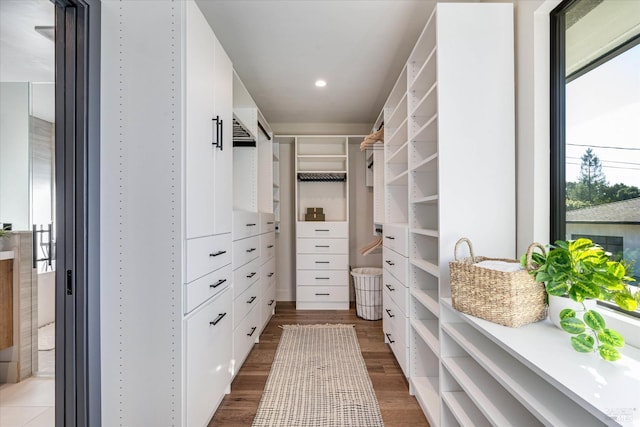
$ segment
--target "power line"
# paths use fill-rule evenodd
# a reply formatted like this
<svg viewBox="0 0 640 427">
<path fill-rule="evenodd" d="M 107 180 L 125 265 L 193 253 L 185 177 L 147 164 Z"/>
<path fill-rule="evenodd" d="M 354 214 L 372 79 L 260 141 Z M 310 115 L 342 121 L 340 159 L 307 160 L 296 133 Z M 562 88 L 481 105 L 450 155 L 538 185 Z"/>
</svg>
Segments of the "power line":
<svg viewBox="0 0 640 427">
<path fill-rule="evenodd" d="M 606 160 L 600 159 L 601 163 L 608 163 L 625 164 L 637 166 L 640 166 L 640 163 L 634 162 L 627 162 L 610 160 Z M 583 159 L 580 157 L 566 156 L 567 159 L 571 159 L 580 160 Z"/>
<path fill-rule="evenodd" d="M 617 169 L 632 170 L 636 170 L 640 171 L 640 168 L 628 167 L 618 166 L 604 165 L 603 163 L 602 168 Z M 573 165 L 581 165 L 581 163 L 567 162 L 566 163 L 566 164 Z"/>
<path fill-rule="evenodd" d="M 612 149 L 625 150 L 640 151 L 640 147 L 623 147 L 607 146 L 603 146 L 587 144 L 583 144 L 567 143 L 566 145 L 570 146 L 591 147 L 595 148 Z"/>
</svg>

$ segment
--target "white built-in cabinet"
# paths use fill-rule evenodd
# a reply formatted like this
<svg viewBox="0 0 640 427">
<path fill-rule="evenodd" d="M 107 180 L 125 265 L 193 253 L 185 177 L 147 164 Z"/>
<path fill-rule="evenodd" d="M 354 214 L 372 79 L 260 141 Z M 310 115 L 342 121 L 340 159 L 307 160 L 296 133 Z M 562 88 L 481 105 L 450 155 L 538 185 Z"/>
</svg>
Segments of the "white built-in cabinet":
<svg viewBox="0 0 640 427">
<path fill-rule="evenodd" d="M 348 150 L 349 136 L 295 136 L 296 207 L 296 309 L 349 309 L 349 259 L 348 166 Z M 308 208 L 323 208 L 324 221 L 304 221 Z"/>
</svg>

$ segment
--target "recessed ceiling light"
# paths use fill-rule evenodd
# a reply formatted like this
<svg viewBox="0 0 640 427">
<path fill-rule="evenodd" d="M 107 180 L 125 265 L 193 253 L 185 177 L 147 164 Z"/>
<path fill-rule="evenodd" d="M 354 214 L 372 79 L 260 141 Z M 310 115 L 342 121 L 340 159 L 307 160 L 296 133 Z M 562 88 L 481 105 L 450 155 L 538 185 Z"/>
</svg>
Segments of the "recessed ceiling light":
<svg viewBox="0 0 640 427">
<path fill-rule="evenodd" d="M 327 84 L 325 80 L 320 79 L 316 81 L 315 84 L 316 87 L 325 87 Z"/>
</svg>

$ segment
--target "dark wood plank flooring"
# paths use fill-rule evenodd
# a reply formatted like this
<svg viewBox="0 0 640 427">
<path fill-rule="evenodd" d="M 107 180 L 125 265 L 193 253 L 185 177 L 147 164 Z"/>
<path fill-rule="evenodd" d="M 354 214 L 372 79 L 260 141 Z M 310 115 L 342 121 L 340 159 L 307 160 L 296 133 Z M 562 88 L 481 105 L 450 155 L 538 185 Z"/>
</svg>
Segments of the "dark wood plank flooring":
<svg viewBox="0 0 640 427">
<path fill-rule="evenodd" d="M 243 427 L 250 426 L 255 415 L 271 366 L 281 334 L 280 325 L 290 324 L 344 323 L 355 324 L 360 347 L 379 403 L 385 427 L 423 427 L 429 425 L 415 398 L 408 393 L 408 384 L 388 345 L 383 342 L 382 321 L 368 321 L 357 317 L 353 307 L 347 311 L 330 310 L 324 311 L 296 311 L 294 302 L 279 302 L 274 316 L 268 324 L 260 338 L 260 343 L 255 345 L 233 382 L 231 388 L 231 394 L 226 396 L 209 424 L 209 427 Z"/>
</svg>

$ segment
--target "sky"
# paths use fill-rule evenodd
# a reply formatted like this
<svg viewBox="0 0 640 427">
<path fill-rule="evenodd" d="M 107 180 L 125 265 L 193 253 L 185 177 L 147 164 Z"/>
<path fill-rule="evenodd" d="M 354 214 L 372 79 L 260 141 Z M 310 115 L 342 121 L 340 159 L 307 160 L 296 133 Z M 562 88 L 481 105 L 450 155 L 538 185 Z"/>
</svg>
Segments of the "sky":
<svg viewBox="0 0 640 427">
<path fill-rule="evenodd" d="M 569 183 L 577 181 L 580 173 L 580 158 L 590 145 L 603 164 L 603 171 L 610 185 L 618 183 L 640 187 L 640 44 L 569 83 L 566 89 L 566 154 L 567 158 L 566 179 Z"/>
</svg>

